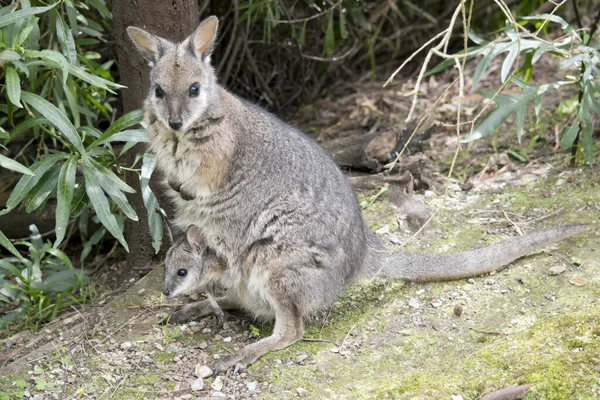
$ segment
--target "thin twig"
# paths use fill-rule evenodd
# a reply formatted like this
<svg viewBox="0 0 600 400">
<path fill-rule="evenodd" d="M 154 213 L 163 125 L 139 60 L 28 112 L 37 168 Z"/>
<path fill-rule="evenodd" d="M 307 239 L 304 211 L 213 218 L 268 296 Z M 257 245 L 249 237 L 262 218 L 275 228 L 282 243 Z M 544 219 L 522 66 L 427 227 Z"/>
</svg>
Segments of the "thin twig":
<svg viewBox="0 0 600 400">
<path fill-rule="evenodd" d="M 291 20 L 272 20 L 273 23 L 288 24 L 303 23 L 320 17 L 331 12 L 342 3 L 342 0 L 338 0 L 333 6 L 319 13 L 318 13 L 306 18 Z"/>
</svg>

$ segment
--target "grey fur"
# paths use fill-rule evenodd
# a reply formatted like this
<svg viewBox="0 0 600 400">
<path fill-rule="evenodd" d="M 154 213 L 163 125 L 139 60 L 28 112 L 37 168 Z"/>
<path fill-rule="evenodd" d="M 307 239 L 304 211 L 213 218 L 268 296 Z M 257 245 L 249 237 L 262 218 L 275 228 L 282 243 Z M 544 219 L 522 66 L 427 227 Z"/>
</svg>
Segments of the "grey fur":
<svg viewBox="0 0 600 400">
<path fill-rule="evenodd" d="M 222 309 L 240 306 L 258 318 L 275 319 L 274 334 L 220 359 L 216 371 L 244 368 L 269 351 L 285 348 L 303 338 L 303 318 L 329 304 L 352 280 L 375 274 L 401 279 L 423 281 L 461 278 L 488 272 L 551 242 L 585 230 L 585 225 L 554 228 L 478 250 L 445 256 L 390 253 L 367 227 L 352 188 L 343 173 L 321 147 L 308 137 L 261 108 L 231 94 L 218 85 L 208 56 L 199 57 L 190 50 L 190 38 L 179 45 L 155 38 L 161 45 L 161 54 L 151 62 L 151 84 L 160 84 L 166 95 L 158 99 L 151 90 L 145 104 L 150 147 L 157 156 L 160 168 L 165 172 L 165 187 L 176 205 L 177 213 L 175 222 L 182 230 L 191 224 L 199 226 L 208 246 L 227 264 L 219 282 L 227 289 L 225 297 L 216 299 Z M 208 304 L 204 302 L 188 307 L 185 316 L 195 313 L 206 316 Z M 170 130 L 168 121 L 174 114 L 182 119 L 183 128 Z M 193 81 L 201 84 L 200 96 L 189 98 L 188 90 Z M 215 30 L 200 36 L 214 40 L 217 24 L 212 24 Z"/>
</svg>

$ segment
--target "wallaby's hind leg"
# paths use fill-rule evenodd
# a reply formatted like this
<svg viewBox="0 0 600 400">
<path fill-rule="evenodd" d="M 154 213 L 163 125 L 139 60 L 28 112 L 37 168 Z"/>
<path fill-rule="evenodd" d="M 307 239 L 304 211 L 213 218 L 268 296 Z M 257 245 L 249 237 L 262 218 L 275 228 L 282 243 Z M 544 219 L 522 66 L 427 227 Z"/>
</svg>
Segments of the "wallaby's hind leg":
<svg viewBox="0 0 600 400">
<path fill-rule="evenodd" d="M 275 304 L 275 310 L 276 318 L 272 335 L 259 341 L 246 346 L 237 352 L 224 357 L 219 360 L 215 368 L 216 372 L 226 371 L 234 366 L 234 374 L 252 364 L 260 357 L 272 351 L 284 349 L 302 339 L 304 330 L 302 317 L 294 305 Z"/>
<path fill-rule="evenodd" d="M 208 299 L 188 304 L 180 308 L 171 315 L 161 322 L 161 324 L 172 323 L 178 323 L 185 322 L 191 319 L 204 317 L 216 312 L 212 305 L 210 299 Z M 217 307 L 221 310 L 228 310 L 235 309 L 239 307 L 236 303 L 226 296 L 213 299 L 217 303 Z"/>
</svg>

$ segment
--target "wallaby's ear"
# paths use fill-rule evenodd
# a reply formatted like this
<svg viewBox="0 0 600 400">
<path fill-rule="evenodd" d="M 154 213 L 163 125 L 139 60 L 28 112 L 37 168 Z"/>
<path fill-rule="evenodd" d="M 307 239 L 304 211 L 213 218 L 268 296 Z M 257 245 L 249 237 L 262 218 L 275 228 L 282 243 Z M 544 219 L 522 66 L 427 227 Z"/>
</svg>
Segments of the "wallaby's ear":
<svg viewBox="0 0 600 400">
<path fill-rule="evenodd" d="M 218 23 L 218 18 L 215 16 L 210 16 L 203 21 L 189 39 L 190 46 L 197 57 L 204 59 L 212 53 L 217 33 Z"/>
<path fill-rule="evenodd" d="M 142 54 L 149 62 L 156 62 L 160 55 L 160 38 L 157 37 L 149 33 L 142 29 L 135 27 L 131 26 L 127 28 L 127 32 L 130 37 L 137 48 Z"/>
<path fill-rule="evenodd" d="M 204 237 L 200 231 L 197 225 L 190 225 L 186 231 L 186 238 L 188 243 L 192 249 L 196 253 L 200 253 L 204 250 L 205 246 L 205 242 Z"/>
</svg>

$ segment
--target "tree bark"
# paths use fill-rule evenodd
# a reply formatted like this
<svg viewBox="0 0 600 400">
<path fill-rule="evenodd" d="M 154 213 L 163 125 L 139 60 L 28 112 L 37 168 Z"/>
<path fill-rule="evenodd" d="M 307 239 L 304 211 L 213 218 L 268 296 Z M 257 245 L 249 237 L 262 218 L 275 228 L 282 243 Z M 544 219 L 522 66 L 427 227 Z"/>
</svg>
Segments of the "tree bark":
<svg viewBox="0 0 600 400">
<path fill-rule="evenodd" d="M 166 39 L 173 41 L 181 41 L 193 32 L 200 20 L 198 2 L 194 0 L 173 0 L 167 1 L 145 0 L 113 0 L 112 5 L 114 31 L 120 78 L 120 83 L 128 87 L 121 91 L 124 112 L 128 112 L 142 107 L 143 101 L 148 92 L 149 84 L 149 69 L 147 63 L 137 51 L 128 36 L 126 30 L 128 26 L 137 26 Z M 127 183 L 136 189 L 137 193 L 129 196 L 129 201 L 139 217 L 139 221 L 135 222 L 128 219 L 125 225 L 125 237 L 129 245 L 130 251 L 127 259 L 129 268 L 144 266 L 153 259 L 154 254 L 149 233 L 146 210 L 143 204 L 139 182 L 138 174 L 127 174 L 126 179 Z M 132 164 L 137 153 L 142 153 L 146 150 L 144 145 L 137 145 L 124 156 L 123 163 L 128 166 Z M 158 185 L 152 185 L 162 207 L 168 210 L 169 203 L 166 197 L 162 195 Z"/>
</svg>

